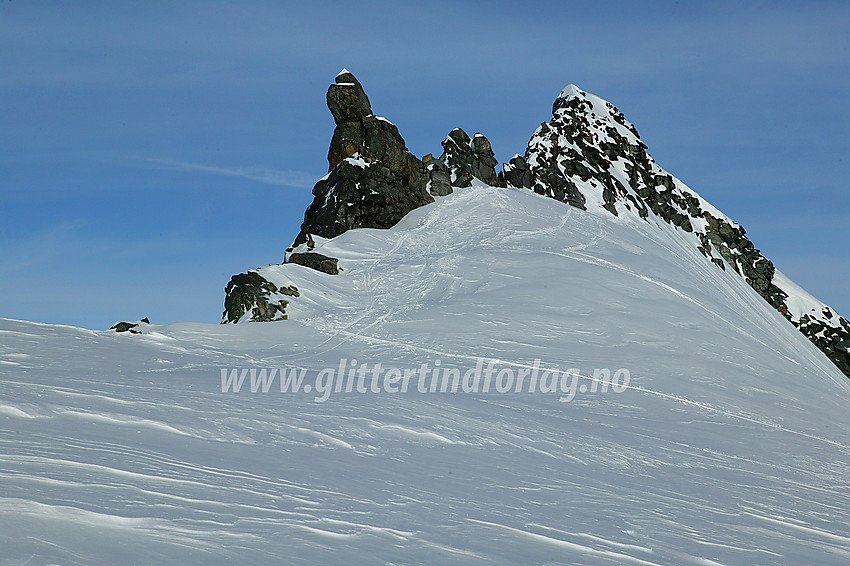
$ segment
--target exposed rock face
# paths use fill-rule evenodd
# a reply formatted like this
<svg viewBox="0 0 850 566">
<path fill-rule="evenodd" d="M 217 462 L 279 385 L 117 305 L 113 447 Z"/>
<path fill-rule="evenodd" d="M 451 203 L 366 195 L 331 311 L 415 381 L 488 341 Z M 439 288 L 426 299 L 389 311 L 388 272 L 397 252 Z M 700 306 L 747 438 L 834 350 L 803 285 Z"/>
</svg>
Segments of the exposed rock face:
<svg viewBox="0 0 850 566">
<path fill-rule="evenodd" d="M 293 286 L 279 288 L 255 271 L 232 276 L 225 289 L 226 297 L 222 323 L 238 322 L 246 313 L 250 313 L 249 320 L 262 322 L 287 319 L 286 310 L 289 301 L 283 297 L 296 297 L 300 296 L 298 289 Z"/>
<path fill-rule="evenodd" d="M 369 99 L 358 80 L 348 70 L 343 70 L 328 89 L 326 99 L 336 125 L 328 152 L 329 174 L 315 184 L 313 190 L 314 200 L 305 212 L 305 218 L 293 249 L 311 240 L 311 235 L 332 238 L 352 228 L 391 228 L 410 211 L 433 201 L 433 196 L 451 193 L 451 187 L 447 184 L 448 170 L 434 159 L 428 167 L 409 152 L 395 125 L 373 114 Z M 299 293 L 295 287 L 279 288 L 256 271 L 233 276 L 227 286 L 223 322 L 285 320 L 288 297 L 297 297 Z M 340 272 L 337 259 L 307 250 L 303 252 L 290 253 L 287 261 L 334 275 Z"/>
<path fill-rule="evenodd" d="M 426 187 L 429 193 L 434 196 L 445 196 L 452 193 L 451 180 L 451 173 L 447 166 L 441 161 L 433 158 L 432 154 L 427 154 L 422 160 L 427 176 L 427 183 Z"/>
<path fill-rule="evenodd" d="M 142 334 L 141 329 L 142 325 L 150 325 L 150 320 L 146 317 L 136 322 L 129 322 L 125 321 L 119 322 L 112 326 L 109 330 L 114 330 L 118 333 L 123 332 L 129 332 L 132 334 Z"/>
<path fill-rule="evenodd" d="M 439 160 L 446 165 L 450 173 L 450 184 L 459 187 L 467 187 L 471 185 L 472 179 L 476 178 L 491 186 L 501 186 L 495 168 L 498 163 L 489 141 L 485 136 L 478 134 L 471 138 L 460 128 L 453 129 L 442 143 L 444 151 Z"/>
<path fill-rule="evenodd" d="M 707 222 L 706 230 L 696 232 L 703 245 L 698 248 L 707 257 L 712 258 L 712 250 L 716 251 L 728 265 L 732 266 L 738 274 L 744 277 L 748 284 L 775 308 L 781 310 L 788 295 L 778 287 L 772 283 L 775 272 L 775 266 L 757 250 L 746 236 L 743 227 L 728 222 L 703 211 L 702 216 Z M 725 270 L 724 261 L 714 261 L 718 266 Z"/>
<path fill-rule="evenodd" d="M 357 79 L 344 68 L 335 78 L 335 84 L 330 85 L 327 94 L 327 104 L 337 125 L 347 122 L 356 121 L 372 114 L 371 106 L 368 97 Z"/>
<path fill-rule="evenodd" d="M 596 208 L 617 215 L 630 211 L 647 220 L 651 215 L 696 236 L 696 246 L 708 260 L 725 270 L 728 265 L 768 302 L 796 326 L 850 377 L 850 327 L 845 319 L 820 313 L 802 314 L 789 307 L 788 294 L 775 282 L 775 266 L 755 248 L 743 228 L 726 217 L 680 181 L 665 171 L 647 154 L 636 130 L 613 105 L 570 84 L 555 100 L 552 120 L 541 125 L 531 138 L 524 156 L 515 156 L 504 168 L 504 177 L 509 187 L 526 188 L 583 209 Z"/>
<path fill-rule="evenodd" d="M 314 252 L 308 252 L 304 253 L 293 253 L 288 257 L 288 262 L 304 266 L 315 270 L 333 275 L 337 275 L 339 271 L 337 258 L 333 258 Z"/>
<path fill-rule="evenodd" d="M 803 314 L 799 319 L 795 320 L 785 313 L 800 330 L 805 335 L 846 375 L 850 378 L 850 323 L 844 318 L 839 316 L 828 308 L 821 309 L 820 313 Z"/>
<path fill-rule="evenodd" d="M 302 244 L 310 233 L 331 239 L 354 227 L 389 228 L 413 209 L 434 201 L 427 188 L 430 175 L 423 163 L 409 152 L 396 126 L 384 119 L 373 115 L 368 98 L 359 82 L 351 73 L 344 71 L 336 77 L 336 83 L 330 86 L 327 95 L 327 103 L 337 125 L 333 135 L 328 155 L 329 175 L 317 183 L 313 190 L 315 198 L 305 213 L 305 219 L 294 245 Z"/>
<path fill-rule="evenodd" d="M 507 186 L 518 188 L 532 188 L 532 175 L 527 162 L 524 157 L 518 154 L 511 158 L 509 164 L 504 164 L 503 168 L 504 172 L 504 176 Z"/>
</svg>

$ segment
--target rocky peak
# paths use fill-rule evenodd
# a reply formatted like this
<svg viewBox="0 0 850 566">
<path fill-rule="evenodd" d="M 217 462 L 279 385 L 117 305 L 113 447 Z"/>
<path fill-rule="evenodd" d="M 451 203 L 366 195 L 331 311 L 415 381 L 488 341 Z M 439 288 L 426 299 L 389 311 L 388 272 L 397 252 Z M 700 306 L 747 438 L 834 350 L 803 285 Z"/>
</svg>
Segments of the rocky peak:
<svg viewBox="0 0 850 566">
<path fill-rule="evenodd" d="M 354 227 L 391 228 L 410 211 L 452 191 L 452 187 L 468 187 L 475 178 L 489 185 L 531 189 L 540 194 L 595 213 L 624 215 L 671 226 L 688 234 L 696 248 L 719 269 L 734 271 L 826 354 L 846 374 L 850 377 L 850 323 L 811 296 L 801 302 L 802 291 L 781 275 L 746 236 L 747 232 L 654 162 L 635 128 L 613 104 L 569 84 L 554 101 L 551 120 L 540 125 L 531 137 L 524 155 L 515 155 L 498 175 L 495 169 L 497 163 L 490 142 L 481 133 L 471 137 L 459 128 L 452 130 L 442 143 L 443 153 L 438 160 L 427 154 L 422 161 L 411 155 L 396 127 L 385 119 L 375 116 L 363 87 L 353 74 L 344 69 L 327 90 L 327 103 L 336 124 L 328 153 L 329 173 L 313 189 L 314 200 L 308 208 L 290 257 L 294 262 L 332 276 L 343 269 L 335 259 L 298 247 L 315 237 L 332 238 Z M 233 277 L 227 288 L 225 321 L 284 319 L 288 299 L 297 295 L 297 288 L 278 288 L 255 271 Z"/>
<path fill-rule="evenodd" d="M 309 234 L 330 238 L 356 227 L 390 228 L 411 210 L 434 200 L 427 188 L 429 177 L 424 164 L 409 152 L 396 126 L 387 120 L 373 114 L 369 100 L 361 84 L 351 72 L 343 70 L 329 87 L 327 93 L 327 103 L 336 124 L 328 154 L 329 174 L 314 185 L 313 193 L 315 197 L 305 213 L 305 219 L 295 245 L 305 242 Z"/>
<path fill-rule="evenodd" d="M 335 77 L 335 83 L 329 86 L 326 97 L 328 106 L 337 125 L 349 121 L 355 121 L 372 114 L 371 105 L 367 95 L 358 80 L 345 69 Z"/>
<path fill-rule="evenodd" d="M 329 86 L 326 96 L 327 105 L 334 119 L 336 126 L 328 153 L 329 172 L 333 170 L 342 160 L 364 150 L 365 136 L 364 118 L 373 116 L 369 99 L 358 80 L 349 71 L 345 69 L 335 77 L 335 83 Z"/>
<path fill-rule="evenodd" d="M 472 179 L 476 178 L 491 186 L 505 186 L 500 181 L 495 169 L 498 164 L 489 141 L 483 134 L 476 133 L 472 139 L 462 128 L 455 128 L 448 135 L 442 143 L 443 153 L 439 160 L 449 169 L 451 176 L 451 185 L 459 187 L 467 187 L 471 185 Z"/>
<path fill-rule="evenodd" d="M 530 140 L 524 156 L 515 156 L 504 167 L 504 176 L 508 186 L 531 189 L 538 193 L 586 210 L 604 211 L 617 216 L 625 214 L 669 224 L 692 235 L 694 244 L 705 257 L 720 269 L 732 269 L 815 344 L 846 374 L 850 377 L 850 326 L 841 316 L 827 317 L 824 313 L 831 311 L 821 303 L 802 314 L 793 297 L 797 295 L 779 278 L 772 262 L 763 256 L 747 237 L 745 230 L 708 203 L 695 192 L 655 163 L 635 128 L 613 104 L 569 84 L 554 101 L 552 119 L 539 127 Z"/>
<path fill-rule="evenodd" d="M 639 134 L 635 128 L 615 106 L 599 97 L 581 90 L 575 84 L 570 84 L 561 91 L 553 104 L 553 116 L 558 114 L 559 110 L 566 110 L 579 109 L 581 113 L 593 115 L 597 123 L 601 121 L 607 125 L 615 128 L 620 136 L 624 136 L 631 144 L 642 145 L 639 141 Z"/>
</svg>

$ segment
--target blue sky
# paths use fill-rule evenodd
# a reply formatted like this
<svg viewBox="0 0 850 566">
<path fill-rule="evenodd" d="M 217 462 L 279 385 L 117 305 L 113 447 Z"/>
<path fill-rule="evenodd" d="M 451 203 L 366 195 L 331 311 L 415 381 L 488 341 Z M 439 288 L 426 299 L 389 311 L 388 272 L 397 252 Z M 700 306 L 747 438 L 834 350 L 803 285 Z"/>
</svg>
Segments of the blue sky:
<svg viewBox="0 0 850 566">
<path fill-rule="evenodd" d="M 225 286 L 231 275 L 278 261 L 298 231 L 313 183 L 324 174 L 333 121 L 325 105 L 325 89 L 342 66 L 352 70 L 366 87 L 376 113 L 395 122 L 413 154 L 440 153 L 440 142 L 454 126 L 487 134 L 501 162 L 522 151 L 537 124 L 550 118 L 552 100 L 569 82 L 615 103 L 636 126 L 658 162 L 747 229 L 756 246 L 792 279 L 846 316 L 850 315 L 850 205 L 846 158 L 850 111 L 850 2 L 652 3 L 537 2 L 532 9 L 517 2 L 424 3 L 150 2 L 29 2 L 14 0 L 0 2 L 0 316 L 99 328 L 148 315 L 155 324 L 182 321 L 219 322 Z"/>
</svg>

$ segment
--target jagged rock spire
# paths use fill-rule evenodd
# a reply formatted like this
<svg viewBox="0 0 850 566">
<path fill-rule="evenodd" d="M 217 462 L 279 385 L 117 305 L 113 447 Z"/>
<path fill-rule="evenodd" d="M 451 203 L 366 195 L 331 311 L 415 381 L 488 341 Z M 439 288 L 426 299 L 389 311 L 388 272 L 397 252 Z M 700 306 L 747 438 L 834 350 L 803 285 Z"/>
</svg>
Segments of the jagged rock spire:
<svg viewBox="0 0 850 566">
<path fill-rule="evenodd" d="M 317 182 L 313 190 L 315 197 L 305 213 L 305 219 L 294 245 L 305 242 L 308 234 L 332 238 L 350 229 L 359 227 L 390 228 L 413 209 L 434 201 L 428 190 L 428 173 L 423 163 L 409 152 L 396 126 L 388 121 L 373 114 L 369 100 L 361 84 L 351 72 L 343 69 L 327 92 L 327 103 L 336 123 L 328 154 L 329 175 Z"/>
<path fill-rule="evenodd" d="M 472 139 L 462 128 L 454 128 L 442 143 L 444 151 L 440 159 L 448 168 L 451 173 L 451 185 L 459 187 L 470 187 L 473 178 L 477 178 L 488 185 L 499 186 L 500 182 L 495 168 L 498 164 L 489 140 L 481 134 L 476 133 Z"/>
<path fill-rule="evenodd" d="M 358 80 L 344 68 L 335 78 L 335 83 L 329 86 L 326 97 L 328 106 L 337 125 L 349 121 L 355 121 L 372 114 L 371 105 L 367 95 Z"/>
</svg>

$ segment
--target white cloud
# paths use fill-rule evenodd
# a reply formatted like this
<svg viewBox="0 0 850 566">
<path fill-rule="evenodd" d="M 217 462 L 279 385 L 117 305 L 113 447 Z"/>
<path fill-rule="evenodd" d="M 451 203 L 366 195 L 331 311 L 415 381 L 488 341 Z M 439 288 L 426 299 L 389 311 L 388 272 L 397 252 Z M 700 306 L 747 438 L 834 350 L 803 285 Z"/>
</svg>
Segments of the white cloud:
<svg viewBox="0 0 850 566">
<path fill-rule="evenodd" d="M 235 167 L 225 167 L 163 159 L 143 158 L 137 161 L 151 168 L 201 174 L 225 176 L 242 178 L 266 184 L 296 188 L 311 188 L 321 175 L 295 170 L 277 170 L 272 168 L 251 166 Z"/>
</svg>

